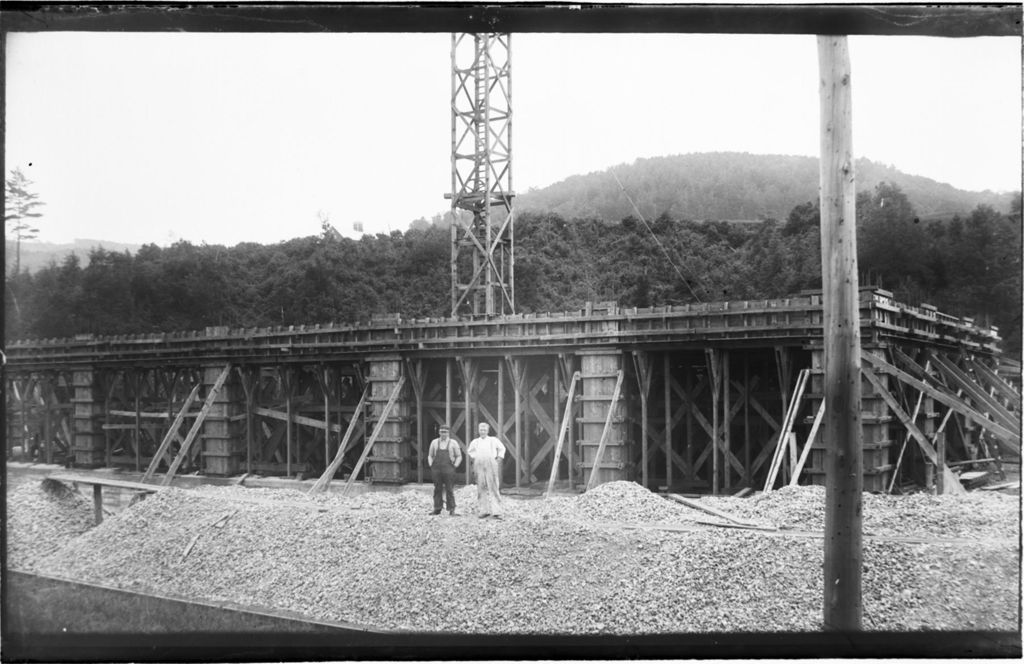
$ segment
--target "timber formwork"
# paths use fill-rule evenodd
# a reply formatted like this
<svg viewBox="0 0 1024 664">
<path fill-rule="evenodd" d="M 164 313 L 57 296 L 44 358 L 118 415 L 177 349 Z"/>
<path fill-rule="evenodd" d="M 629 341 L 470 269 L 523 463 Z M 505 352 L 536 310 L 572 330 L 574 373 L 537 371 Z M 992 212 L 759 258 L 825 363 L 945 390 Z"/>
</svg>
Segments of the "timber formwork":
<svg viewBox="0 0 1024 664">
<path fill-rule="evenodd" d="M 634 480 L 652 489 L 720 493 L 792 482 L 824 484 L 824 441 L 815 425 L 823 399 L 821 294 L 809 291 L 790 298 L 631 309 L 604 302 L 566 313 L 406 320 L 392 314 L 355 326 L 313 325 L 263 329 L 208 328 L 203 331 L 149 335 L 18 341 L 7 346 L 7 457 L 42 457 L 80 467 L 110 466 L 157 473 L 190 472 L 220 476 L 255 474 L 316 478 L 341 454 L 334 477 L 393 483 L 429 480 L 424 454 L 440 423 L 450 423 L 453 437 L 465 446 L 483 421 L 508 447 L 503 479 L 507 487 L 544 484 L 553 473 L 562 486 L 581 488 L 613 480 Z M 1019 392 L 1000 370 L 997 330 L 937 312 L 934 308 L 897 303 L 887 291 L 865 288 L 860 293 L 861 334 L 866 368 L 862 386 L 865 489 L 889 491 L 898 480 L 942 486 L 947 463 L 997 463 L 1020 455 Z"/>
</svg>

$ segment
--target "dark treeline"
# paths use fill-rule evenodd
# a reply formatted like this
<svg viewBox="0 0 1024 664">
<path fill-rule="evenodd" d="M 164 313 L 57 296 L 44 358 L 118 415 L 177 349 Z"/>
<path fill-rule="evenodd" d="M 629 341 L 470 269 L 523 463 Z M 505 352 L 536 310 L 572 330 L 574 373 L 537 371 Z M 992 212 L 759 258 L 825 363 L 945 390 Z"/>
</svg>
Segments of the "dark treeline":
<svg viewBox="0 0 1024 664">
<path fill-rule="evenodd" d="M 446 316 L 449 304 L 449 229 L 437 221 L 415 223 L 409 230 L 351 240 L 334 235 L 300 238 L 274 245 L 242 244 L 229 248 L 179 242 L 165 249 L 147 244 L 134 255 L 94 249 L 84 269 L 75 255 L 32 274 L 24 272 L 8 280 L 6 300 L 6 339 L 67 337 L 78 333 L 119 334 L 195 329 L 218 325 L 244 327 L 364 321 L 376 314 L 397 312 L 406 317 Z M 794 208 L 786 219 L 749 224 L 678 221 L 665 216 L 646 221 L 630 216 L 616 224 L 590 219 L 566 220 L 554 214 L 522 213 L 516 221 L 516 299 L 522 312 L 580 309 L 585 301 L 615 300 L 625 307 L 778 297 L 821 286 L 818 203 L 810 202 Z M 882 286 L 908 304 L 931 303 L 944 312 L 999 326 L 1007 353 L 1019 357 L 1021 316 L 1021 208 L 1019 195 L 1009 216 L 981 204 L 966 218 L 927 223 L 919 221 L 909 200 L 897 186 L 885 183 L 857 196 L 860 283 Z"/>
</svg>

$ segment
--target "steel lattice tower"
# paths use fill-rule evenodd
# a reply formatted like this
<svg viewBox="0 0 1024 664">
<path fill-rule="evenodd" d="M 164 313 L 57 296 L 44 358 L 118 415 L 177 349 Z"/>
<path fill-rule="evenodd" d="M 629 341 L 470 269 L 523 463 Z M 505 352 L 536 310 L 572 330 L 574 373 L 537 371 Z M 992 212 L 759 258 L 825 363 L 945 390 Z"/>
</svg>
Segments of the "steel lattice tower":
<svg viewBox="0 0 1024 664">
<path fill-rule="evenodd" d="M 490 316 L 514 312 L 514 224 L 511 170 L 511 114 L 510 34 L 452 34 L 452 126 L 452 152 L 451 299 L 453 316 L 465 313 Z"/>
</svg>

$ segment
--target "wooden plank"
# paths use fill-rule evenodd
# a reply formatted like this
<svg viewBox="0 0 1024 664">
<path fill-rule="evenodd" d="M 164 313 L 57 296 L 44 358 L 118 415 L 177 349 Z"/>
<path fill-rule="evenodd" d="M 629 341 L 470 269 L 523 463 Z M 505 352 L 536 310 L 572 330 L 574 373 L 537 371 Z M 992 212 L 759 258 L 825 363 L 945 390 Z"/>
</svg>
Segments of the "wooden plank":
<svg viewBox="0 0 1024 664">
<path fill-rule="evenodd" d="M 150 481 L 157 468 L 161 458 L 166 454 L 171 443 L 175 439 L 175 435 L 183 420 L 187 412 L 196 398 L 201 385 L 197 383 L 185 401 L 181 409 L 175 418 L 161 442 L 150 464 L 142 477 L 142 481 L 146 482 Z"/>
<path fill-rule="evenodd" d="M 227 379 L 230 372 L 231 365 L 227 364 L 219 375 L 206 398 L 203 408 L 197 417 L 185 439 L 182 443 L 178 453 L 167 472 L 162 481 L 163 486 L 169 485 L 174 475 L 188 453 L 190 447 L 196 438 L 205 418 L 212 406 L 217 395 Z"/>
<path fill-rule="evenodd" d="M 1020 488 L 1020 481 L 1019 480 L 1015 481 L 1011 481 L 992 485 L 988 485 L 980 488 L 980 490 L 987 491 L 991 491 L 1005 489 L 1009 489 Z"/>
<path fill-rule="evenodd" d="M 706 505 L 701 504 L 699 501 L 693 500 L 677 494 L 669 493 L 666 496 L 673 501 L 726 520 L 738 525 L 753 527 L 759 527 L 758 524 L 737 518 L 734 516 Z"/>
<path fill-rule="evenodd" d="M 331 432 L 338 433 L 342 433 L 342 427 L 338 424 L 331 423 L 329 424 L 324 420 L 320 420 L 300 415 L 291 414 L 291 422 L 301 425 L 319 429 L 323 429 L 328 426 Z M 258 407 L 253 409 L 254 414 L 260 416 L 282 421 L 289 422 L 289 417 L 287 413 L 263 407 Z"/>
<path fill-rule="evenodd" d="M 804 369 L 799 372 L 794 392 L 783 422 L 783 427 L 779 434 L 776 447 L 763 490 L 765 492 L 773 491 L 773 486 L 782 463 L 789 434 L 795 421 L 796 415 L 800 409 L 802 397 L 809 377 L 809 370 Z"/>
<path fill-rule="evenodd" d="M 371 386 L 369 382 L 365 387 L 356 410 L 347 427 L 344 436 L 332 461 L 311 488 L 308 493 L 316 493 L 325 490 L 342 462 L 356 429 L 367 400 L 371 391 Z"/>
<path fill-rule="evenodd" d="M 879 395 L 883 397 L 886 403 L 911 434 L 927 459 L 943 472 L 945 489 L 950 493 L 963 493 L 963 489 L 950 469 L 944 465 L 940 466 L 938 456 L 935 449 L 906 413 L 892 394 L 888 391 L 870 368 L 862 367 L 863 374 L 875 388 Z"/>
<path fill-rule="evenodd" d="M 1020 437 L 1020 428 L 1019 423 L 1013 415 L 974 382 L 961 370 L 938 353 L 931 353 L 931 358 L 943 375 L 957 387 L 961 389 L 975 401 L 976 407 L 980 410 L 985 410 L 991 418 Z"/>
<path fill-rule="evenodd" d="M 390 413 L 405 383 L 406 378 L 404 373 L 399 379 L 392 392 L 387 403 L 381 413 L 371 436 L 365 445 L 363 451 L 346 484 L 342 492 L 342 496 L 347 493 L 366 460 Z"/>
<path fill-rule="evenodd" d="M 980 361 L 972 358 L 967 360 L 968 365 L 992 387 L 999 391 L 1000 397 L 1015 405 L 1020 404 L 1021 400 L 1021 394 L 1010 384 L 1000 377 L 997 373 Z"/>
<path fill-rule="evenodd" d="M 615 409 L 619 398 L 624 376 L 624 371 L 620 369 L 616 383 L 608 410 L 606 419 L 600 440 L 586 488 L 588 490 L 593 486 L 596 475 L 602 459 Z"/>
<path fill-rule="evenodd" d="M 550 497 L 557 474 L 558 465 L 562 451 L 563 444 L 568 430 L 572 414 L 572 404 L 576 387 L 581 375 L 578 371 L 573 374 L 567 396 L 566 403 L 561 424 L 559 430 L 559 434 L 556 446 L 548 484 L 545 497 Z"/>
<path fill-rule="evenodd" d="M 965 404 L 959 399 L 915 378 L 904 371 L 890 364 L 883 359 L 865 352 L 862 356 L 863 362 L 868 362 L 876 369 L 883 373 L 897 377 L 903 382 L 919 390 L 923 391 L 937 401 L 957 412 L 970 418 L 997 438 L 1011 446 L 1015 445 L 1019 454 L 1020 436 L 988 418 L 983 414 Z"/>
<path fill-rule="evenodd" d="M 163 490 L 164 487 L 156 485 L 104 477 L 90 476 L 68 473 L 55 473 L 47 476 L 48 479 L 64 482 L 80 484 L 99 485 L 145 492 L 154 493 Z"/>
<path fill-rule="evenodd" d="M 789 486 L 797 486 L 800 475 L 809 456 L 810 451 L 815 440 L 825 412 L 825 401 L 822 400 L 813 422 L 812 427 L 798 461 L 794 468 L 789 482 Z"/>
</svg>

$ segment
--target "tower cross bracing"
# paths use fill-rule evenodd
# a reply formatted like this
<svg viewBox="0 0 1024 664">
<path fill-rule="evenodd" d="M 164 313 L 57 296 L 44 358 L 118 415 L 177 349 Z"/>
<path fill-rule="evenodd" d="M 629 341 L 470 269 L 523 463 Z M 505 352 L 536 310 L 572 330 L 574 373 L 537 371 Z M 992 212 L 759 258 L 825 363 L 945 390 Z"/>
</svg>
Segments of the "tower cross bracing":
<svg viewBox="0 0 1024 664">
<path fill-rule="evenodd" d="M 512 178 L 511 119 L 510 35 L 489 33 L 479 34 L 457 33 L 452 35 L 452 84 L 451 88 L 452 140 L 451 309 L 451 315 L 468 314 L 486 317 L 514 312 L 514 226 Z"/>
</svg>

